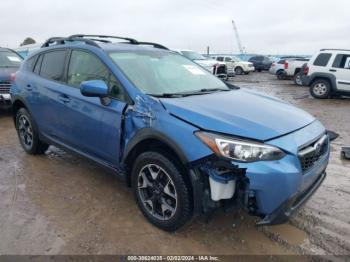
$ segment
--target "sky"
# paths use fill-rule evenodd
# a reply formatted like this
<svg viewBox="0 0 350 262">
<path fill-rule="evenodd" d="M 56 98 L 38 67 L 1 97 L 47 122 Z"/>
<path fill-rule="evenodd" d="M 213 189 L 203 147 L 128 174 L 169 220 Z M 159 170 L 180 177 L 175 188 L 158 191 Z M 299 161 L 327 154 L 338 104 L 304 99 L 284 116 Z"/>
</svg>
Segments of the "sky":
<svg viewBox="0 0 350 262">
<path fill-rule="evenodd" d="M 321 0 L 263 0 L 164 0 L 94 0 L 1 0 L 0 7 L 1 12 L 0 21 L 0 46 L 15 48 L 28 36 L 33 38 L 38 42 L 42 42 L 46 39 L 53 36 L 67 36 L 78 33 L 91 34 L 106 34 L 132 37 L 138 40 L 158 42 L 172 49 L 189 49 L 204 53 L 208 45 L 211 53 L 239 53 L 238 47 L 231 20 L 235 21 L 241 41 L 247 53 L 255 53 L 275 55 L 282 54 L 312 54 L 321 48 L 350 48 L 350 0 L 335 0 L 331 1 Z"/>
</svg>

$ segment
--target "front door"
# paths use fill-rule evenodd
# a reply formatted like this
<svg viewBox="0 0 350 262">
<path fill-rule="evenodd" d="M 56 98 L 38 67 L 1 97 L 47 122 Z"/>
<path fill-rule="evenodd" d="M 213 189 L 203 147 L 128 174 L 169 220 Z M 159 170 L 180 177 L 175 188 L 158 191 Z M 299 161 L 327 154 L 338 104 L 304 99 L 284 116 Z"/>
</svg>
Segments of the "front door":
<svg viewBox="0 0 350 262">
<path fill-rule="evenodd" d="M 70 60 L 67 72 L 67 83 L 61 91 L 62 95 L 65 99 L 65 110 L 61 113 L 60 121 L 65 130 L 63 140 L 69 146 L 97 160 L 118 167 L 121 133 L 122 116 L 126 103 L 124 98 L 125 94 L 120 84 L 98 57 L 89 52 L 80 50 L 72 50 Z M 81 94 L 79 87 L 82 82 L 90 80 L 104 80 L 110 89 L 110 103 L 103 105 L 99 97 L 86 97 Z"/>
</svg>

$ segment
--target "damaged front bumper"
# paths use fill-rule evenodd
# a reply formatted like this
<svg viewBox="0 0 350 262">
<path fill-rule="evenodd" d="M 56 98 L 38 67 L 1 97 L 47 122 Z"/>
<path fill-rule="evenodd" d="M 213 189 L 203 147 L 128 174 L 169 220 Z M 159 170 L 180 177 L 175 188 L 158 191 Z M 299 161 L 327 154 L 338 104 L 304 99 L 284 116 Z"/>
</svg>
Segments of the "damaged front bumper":
<svg viewBox="0 0 350 262">
<path fill-rule="evenodd" d="M 245 209 L 249 214 L 263 218 L 257 225 L 267 225 L 285 223 L 295 210 L 305 203 L 309 197 L 313 194 L 323 181 L 326 175 L 325 171 L 328 163 L 330 150 L 329 142 L 325 143 L 325 151 L 321 157 L 317 160 L 311 168 L 306 169 L 302 169 L 302 160 L 298 154 L 305 147 L 309 147 L 319 141 L 325 136 L 326 132 L 322 125 L 317 121 L 308 126 L 295 132 L 279 138 L 269 141 L 269 144 L 283 149 L 287 152 L 286 156 L 279 160 L 245 163 L 227 160 L 223 160 L 215 156 L 205 158 L 199 161 L 193 162 L 191 166 L 200 173 L 198 177 L 204 179 L 201 184 L 204 194 L 199 196 L 200 201 L 196 203 L 202 206 L 202 210 L 208 211 L 212 211 L 216 208 L 223 207 L 227 210 L 232 210 L 232 207 Z M 327 134 L 327 141 L 329 141 Z"/>
<path fill-rule="evenodd" d="M 266 215 L 263 219 L 256 223 L 260 226 L 267 225 L 272 225 L 281 224 L 287 222 L 291 215 L 299 208 L 312 196 L 322 183 L 326 177 L 326 172 L 323 172 L 314 183 L 311 187 L 306 190 L 296 195 L 282 204 L 276 210 L 270 214 Z"/>
</svg>

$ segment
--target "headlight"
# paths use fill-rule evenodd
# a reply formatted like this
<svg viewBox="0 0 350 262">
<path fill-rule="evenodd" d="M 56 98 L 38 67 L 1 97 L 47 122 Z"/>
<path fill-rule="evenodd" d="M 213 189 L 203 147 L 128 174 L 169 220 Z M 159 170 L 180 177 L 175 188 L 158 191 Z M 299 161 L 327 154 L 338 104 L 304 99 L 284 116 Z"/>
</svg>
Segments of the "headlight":
<svg viewBox="0 0 350 262">
<path fill-rule="evenodd" d="M 275 147 L 268 145 L 247 141 L 240 140 L 226 137 L 210 133 L 204 132 L 196 132 L 195 135 L 217 154 L 217 155 L 238 161 L 249 162 L 272 160 L 278 160 L 282 158 L 286 155 L 283 151 Z"/>
</svg>

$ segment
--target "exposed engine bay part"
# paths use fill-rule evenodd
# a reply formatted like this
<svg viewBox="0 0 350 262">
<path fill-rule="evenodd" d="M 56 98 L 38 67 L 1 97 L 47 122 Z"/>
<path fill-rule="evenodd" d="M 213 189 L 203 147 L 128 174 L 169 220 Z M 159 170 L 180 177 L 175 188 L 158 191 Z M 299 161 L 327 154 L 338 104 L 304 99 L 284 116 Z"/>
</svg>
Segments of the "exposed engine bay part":
<svg viewBox="0 0 350 262">
<path fill-rule="evenodd" d="M 238 207 L 245 203 L 245 198 L 246 184 L 248 180 L 245 176 L 245 169 L 239 167 L 228 160 L 224 160 L 212 154 L 211 156 L 192 162 L 188 165 L 189 169 L 196 173 L 199 180 L 201 180 L 201 189 L 196 191 L 198 194 L 194 198 L 200 199 L 201 213 L 207 214 L 212 212 L 219 208 L 230 209 Z M 194 188 L 198 188 L 198 186 L 193 184 Z"/>
</svg>

